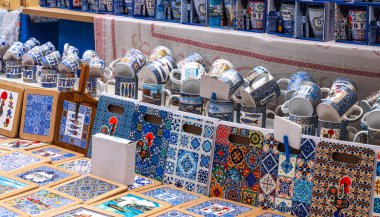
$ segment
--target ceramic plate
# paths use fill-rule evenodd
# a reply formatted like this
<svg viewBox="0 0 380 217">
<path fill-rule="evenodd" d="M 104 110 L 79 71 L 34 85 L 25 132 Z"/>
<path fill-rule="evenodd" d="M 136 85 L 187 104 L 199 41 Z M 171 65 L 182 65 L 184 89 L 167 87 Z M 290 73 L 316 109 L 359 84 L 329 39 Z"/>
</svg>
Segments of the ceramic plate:
<svg viewBox="0 0 380 217">
<path fill-rule="evenodd" d="M 91 159 L 89 158 L 77 158 L 77 159 L 66 161 L 65 162 L 56 164 L 59 167 L 68 170 L 76 172 L 82 175 L 85 175 L 90 173 L 91 171 Z"/>
<path fill-rule="evenodd" d="M 1 175 L 0 176 L 0 200 L 28 191 L 29 191 L 39 187 L 35 184 L 31 182 L 23 180 L 19 178 L 3 174 Z"/>
<path fill-rule="evenodd" d="M 43 142 L 27 140 L 19 139 L 14 139 L 16 140 L 12 140 L 0 143 L 0 149 L 11 150 L 28 150 L 41 147 L 43 146 L 47 146 L 49 144 Z"/>
<path fill-rule="evenodd" d="M 31 150 L 32 153 L 35 154 L 45 157 L 50 158 L 53 164 L 56 164 L 67 161 L 68 160 L 75 159 L 81 157 L 83 157 L 83 154 L 82 154 L 65 149 L 53 145 L 49 145 L 51 146 L 48 146 Z"/>
<path fill-rule="evenodd" d="M 2 172 L 8 174 L 15 173 L 21 170 L 26 169 L 29 167 L 41 164 L 50 162 L 50 158 L 45 158 L 38 155 L 35 155 L 25 151 L 19 150 L 17 151 L 13 151 L 8 153 L 0 154 L 0 172 Z"/>
</svg>

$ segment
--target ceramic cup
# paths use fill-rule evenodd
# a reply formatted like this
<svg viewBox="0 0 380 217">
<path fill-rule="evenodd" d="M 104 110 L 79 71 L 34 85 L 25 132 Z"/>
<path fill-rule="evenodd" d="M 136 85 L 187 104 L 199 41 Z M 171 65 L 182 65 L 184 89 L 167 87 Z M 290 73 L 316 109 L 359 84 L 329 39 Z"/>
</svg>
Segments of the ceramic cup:
<svg viewBox="0 0 380 217">
<path fill-rule="evenodd" d="M 101 93 L 105 91 L 105 85 L 102 81 L 101 78 L 91 77 L 89 77 L 87 81 L 86 92 L 90 94 L 94 97 L 98 97 L 102 94 Z"/>
<path fill-rule="evenodd" d="M 74 90 L 77 79 L 76 78 L 76 74 L 74 73 L 58 73 L 57 78 L 57 82 L 58 90 L 61 92 L 69 92 Z"/>
<path fill-rule="evenodd" d="M 37 79 L 36 78 L 37 74 L 39 74 L 41 70 L 41 67 L 36 65 L 25 65 L 24 67 L 23 65 L 22 72 L 23 82 L 28 83 L 37 83 Z"/>
<path fill-rule="evenodd" d="M 175 98 L 179 98 L 179 106 L 178 110 L 195 114 L 202 115 L 203 111 L 203 98 L 198 94 L 194 94 L 181 92 L 179 95 L 173 95 L 169 98 L 168 102 L 168 106 L 169 108 L 172 103 L 172 102 Z"/>
<path fill-rule="evenodd" d="M 223 101 L 210 99 L 207 103 L 205 112 L 207 116 L 214 118 L 217 118 L 221 120 L 233 122 L 234 116 L 234 102 L 232 101 Z"/>
<path fill-rule="evenodd" d="M 265 7 L 265 2 L 263 1 L 249 1 L 249 6 L 252 10 L 250 14 L 251 16 L 251 21 L 252 29 L 257 30 L 262 30 L 263 28 L 264 13 Z"/>
<path fill-rule="evenodd" d="M 251 126 L 265 128 L 266 124 L 267 115 L 271 113 L 274 117 L 276 115 L 273 111 L 267 110 L 267 106 L 257 107 L 249 107 L 244 104 L 241 104 L 239 109 L 237 113 L 237 119 L 238 123 L 239 123 Z"/>
<path fill-rule="evenodd" d="M 173 56 L 173 54 L 169 48 L 162 46 L 158 46 L 152 51 L 149 57 L 146 62 L 148 64 L 156 60 L 165 56 Z"/>
<path fill-rule="evenodd" d="M 56 50 L 55 46 L 50 42 L 46 42 L 46 43 L 40 46 L 39 49 L 42 54 L 42 56 L 45 56 Z"/>
<path fill-rule="evenodd" d="M 368 127 L 376 129 L 380 129 L 380 96 L 379 96 L 372 105 L 371 110 L 364 115 L 363 116 L 361 120 L 361 124 Z"/>
<path fill-rule="evenodd" d="M 22 76 L 22 68 L 21 61 L 11 61 L 9 60 L 5 62 L 6 67 L 5 71 L 6 75 L 6 78 L 13 79 L 21 78 Z"/>
<path fill-rule="evenodd" d="M 178 95 L 180 95 L 181 89 L 181 85 L 175 84 L 172 83 L 171 88 L 171 92 L 174 96 L 171 100 L 171 105 L 178 106 L 179 104 L 179 99 Z"/>
<path fill-rule="evenodd" d="M 41 65 L 42 63 L 42 61 L 43 55 L 41 51 L 41 47 L 40 46 L 36 46 L 27 52 L 28 53 L 23 54 L 22 59 L 22 64 L 25 65 Z"/>
<path fill-rule="evenodd" d="M 114 84 L 115 86 L 115 95 L 122 96 L 128 98 L 137 99 L 138 97 L 138 78 L 136 77 L 132 77 L 134 78 L 127 77 L 115 76 L 115 79 L 110 80 L 106 82 L 105 89 L 106 92 L 109 93 L 108 86 L 110 84 Z"/>
<path fill-rule="evenodd" d="M 322 39 L 323 37 L 324 19 L 324 8 L 322 7 L 313 7 L 309 6 L 308 8 L 309 20 L 313 33 L 315 38 Z"/>
<path fill-rule="evenodd" d="M 58 65 L 61 60 L 61 56 L 59 52 L 60 51 L 55 51 L 47 55 L 42 58 L 42 63 L 44 67 L 44 68 L 51 69 L 56 69 Z"/>
<path fill-rule="evenodd" d="M 82 58 L 82 60 L 80 60 L 84 63 L 90 63 L 90 60 L 95 57 L 98 57 L 97 53 L 93 50 L 87 50 L 83 53 Z"/>
<path fill-rule="evenodd" d="M 28 39 L 24 44 L 26 51 L 28 51 L 32 49 L 32 48 L 36 46 L 40 46 L 40 41 L 33 37 L 29 39 Z"/>
<path fill-rule="evenodd" d="M 76 55 L 74 54 L 68 56 L 64 59 L 58 64 L 58 71 L 61 73 L 73 73 L 75 72 L 80 68 L 81 64 L 80 58 Z"/>
<path fill-rule="evenodd" d="M 3 56 L 3 59 L 6 60 L 10 60 L 17 61 L 21 60 L 21 59 L 23 55 L 26 51 L 24 44 L 20 42 L 15 42 L 5 53 Z"/>
<path fill-rule="evenodd" d="M 218 59 L 214 61 L 209 71 L 209 73 L 207 73 L 208 76 L 212 78 L 217 78 L 226 71 L 234 68 L 232 64 L 232 63 L 227 60 L 223 59 Z"/>
<path fill-rule="evenodd" d="M 2 35 L 4 36 L 0 36 L 0 57 L 2 57 L 7 50 L 8 50 L 10 46 L 9 42 L 6 37 L 7 36 Z"/>
<path fill-rule="evenodd" d="M 186 63 L 185 63 L 182 69 L 173 69 L 170 73 L 170 79 L 173 85 L 174 84 L 181 85 L 182 82 L 187 79 L 200 79 L 202 75 L 205 75 L 206 73 L 205 69 L 204 68 L 200 63 L 196 62 L 188 62 Z M 181 79 L 176 79 L 179 77 Z"/>
<path fill-rule="evenodd" d="M 57 87 L 57 83 L 58 71 L 55 69 L 41 69 L 41 73 L 36 76 L 38 82 L 40 83 L 41 87 L 46 88 L 53 88 Z"/>
<path fill-rule="evenodd" d="M 62 57 L 62 59 L 64 59 L 69 56 L 71 55 L 75 55 L 79 56 L 79 52 L 78 48 L 75 47 L 70 45 L 67 43 L 65 44 L 64 45 L 64 49 Z"/>
<path fill-rule="evenodd" d="M 143 87 L 142 94 L 142 102 L 144 102 L 156 105 L 165 105 L 166 94 L 167 94 L 169 98 L 171 95 L 170 91 L 166 89 L 165 88 L 165 84 L 155 84 L 143 83 L 142 86 Z"/>
<path fill-rule="evenodd" d="M 342 76 L 337 78 L 336 78 L 333 83 L 330 91 L 333 92 L 337 89 L 339 89 L 343 87 L 346 87 L 351 90 L 357 93 L 357 88 L 355 82 L 349 78 Z"/>
<path fill-rule="evenodd" d="M 310 116 L 301 116 L 289 114 L 288 119 L 293 122 L 298 124 L 301 125 L 302 129 L 302 134 L 315 136 L 317 124 L 317 116 L 314 114 Z"/>
<path fill-rule="evenodd" d="M 311 116 L 314 112 L 315 107 L 319 104 L 321 100 L 322 92 L 328 92 L 331 90 L 328 88 L 321 88 L 316 84 L 312 82 L 303 82 L 293 94 L 290 100 L 286 101 L 282 106 L 281 109 L 283 113 L 287 113 L 300 116 Z"/>
<path fill-rule="evenodd" d="M 107 67 L 105 67 L 105 63 L 104 60 L 103 60 L 98 57 L 95 57 L 91 59 L 89 65 L 90 67 L 89 72 L 89 76 L 91 77 L 104 78 L 102 77 L 111 78 L 113 73 L 111 69 Z"/>
<path fill-rule="evenodd" d="M 353 134 L 353 135 L 357 133 L 357 129 L 353 127 L 349 126 L 347 121 L 337 122 L 324 121 L 319 119 L 318 121 L 318 125 L 317 136 L 325 138 L 340 140 L 344 141 L 348 140 L 349 134 Z"/>
<path fill-rule="evenodd" d="M 350 9 L 349 12 L 348 17 L 350 24 L 351 28 L 352 36 L 353 41 L 365 41 L 366 39 L 366 26 L 367 14 L 366 10 L 358 9 Z"/>
<path fill-rule="evenodd" d="M 304 81 L 314 82 L 313 78 L 312 78 L 311 74 L 301 71 L 293 74 L 289 78 L 282 78 L 278 80 L 277 81 L 277 82 L 279 85 L 283 83 L 287 85 L 287 87 L 285 90 L 281 90 L 281 92 L 285 97 L 285 101 L 290 100 L 290 99 L 293 94 L 301 85 Z"/>
<path fill-rule="evenodd" d="M 371 95 L 360 101 L 360 105 L 362 108 L 364 113 L 365 113 L 369 112 L 372 108 L 372 107 L 377 99 L 380 97 L 380 90 L 379 90 L 375 92 L 371 94 Z"/>
<path fill-rule="evenodd" d="M 360 138 L 361 134 L 362 136 L 363 134 L 367 136 L 367 143 L 373 145 L 380 145 L 380 130 L 378 129 L 374 129 L 369 127 L 368 130 L 364 131 L 359 131 L 355 136 L 353 141 L 356 142 L 358 142 Z"/>
<path fill-rule="evenodd" d="M 295 6 L 294 4 L 284 3 L 283 2 L 281 10 L 281 14 L 283 22 L 284 33 L 288 35 L 294 35 L 294 31 L 295 15 Z"/>
<path fill-rule="evenodd" d="M 338 89 L 330 90 L 328 97 L 322 100 L 322 101 L 317 107 L 317 112 L 318 116 L 321 120 L 334 122 L 349 121 L 353 122 L 358 120 L 362 117 L 363 113 L 363 109 L 355 103 L 359 101 L 356 93 L 346 86 L 342 86 Z M 349 116 L 356 110 L 360 114 L 352 118 Z"/>
<path fill-rule="evenodd" d="M 111 63 L 110 68 L 113 69 L 114 73 L 119 76 L 126 77 L 135 77 L 145 64 L 146 63 L 146 59 L 143 53 L 140 51 L 136 49 L 130 49 L 123 58 L 119 58 L 115 60 Z"/>
<path fill-rule="evenodd" d="M 205 68 L 206 68 L 206 63 L 200 54 L 199 54 L 195 52 L 194 52 L 190 54 L 189 54 L 186 58 L 180 61 L 179 60 L 178 67 L 179 68 L 183 68 L 183 66 L 187 63 L 192 62 L 196 62 L 200 64 Z"/>
<path fill-rule="evenodd" d="M 232 99 L 237 100 L 233 97 L 237 91 L 247 82 L 240 73 L 233 69 L 231 69 L 225 72 L 216 79 L 228 85 L 229 89 L 229 90 L 228 94 L 229 98 L 234 98 Z"/>
<path fill-rule="evenodd" d="M 172 57 L 170 56 L 165 56 L 161 58 L 142 68 L 140 72 L 140 74 L 142 77 L 144 82 L 154 84 L 161 84 L 166 83 L 169 77 L 170 72 L 174 69 L 178 69 L 176 63 Z"/>
<path fill-rule="evenodd" d="M 190 93 L 195 94 L 200 94 L 200 80 L 195 78 L 191 78 L 189 79 L 185 79 L 181 84 L 180 88 L 180 92 Z"/>
</svg>

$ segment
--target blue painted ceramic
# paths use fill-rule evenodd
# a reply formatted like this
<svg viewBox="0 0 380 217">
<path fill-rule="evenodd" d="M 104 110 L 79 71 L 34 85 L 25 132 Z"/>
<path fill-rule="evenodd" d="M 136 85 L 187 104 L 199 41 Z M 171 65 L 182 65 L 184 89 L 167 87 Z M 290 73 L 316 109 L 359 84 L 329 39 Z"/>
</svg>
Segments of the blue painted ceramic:
<svg viewBox="0 0 380 217">
<path fill-rule="evenodd" d="M 36 76 L 39 72 L 40 74 L 40 70 L 39 66 L 35 65 L 25 65 L 24 67 L 23 65 L 22 72 L 23 82 L 28 83 L 37 83 Z"/>
<path fill-rule="evenodd" d="M 240 87 L 242 87 L 244 84 L 244 79 L 242 75 L 235 70 L 234 69 L 230 69 L 224 73 L 217 79 L 229 85 L 229 95 L 230 97 L 238 91 Z"/>
<path fill-rule="evenodd" d="M 356 93 L 357 93 L 357 87 L 355 83 L 352 79 L 351 79 L 347 77 L 341 76 L 337 78 L 336 78 L 333 83 L 331 88 L 331 92 L 332 92 L 336 89 L 340 89 L 342 86 L 346 86 L 347 87 Z"/>
<path fill-rule="evenodd" d="M 234 102 L 232 101 L 222 101 L 210 99 L 206 106 L 206 112 L 207 116 L 214 118 L 220 119 L 221 120 L 233 122 L 234 116 Z"/>
<path fill-rule="evenodd" d="M 137 99 L 138 95 L 138 79 L 137 77 L 131 78 L 125 77 L 115 76 L 115 93 L 116 95 L 125 97 L 130 98 Z"/>
<path fill-rule="evenodd" d="M 10 60 L 5 62 L 6 66 L 5 72 L 6 74 L 6 78 L 14 79 L 21 78 L 22 76 L 22 68 L 21 61 L 10 61 Z"/>
<path fill-rule="evenodd" d="M 285 3 L 283 3 L 282 6 L 281 12 L 281 16 L 283 21 L 283 25 L 284 31 L 285 34 L 293 36 L 294 35 L 295 17 L 295 4 Z"/>
<path fill-rule="evenodd" d="M 324 121 L 319 119 L 318 122 L 318 127 L 317 136 L 325 138 L 340 140 L 342 140 L 346 141 L 348 138 L 348 129 L 351 131 L 356 133 L 353 127 L 348 127 L 348 123 L 347 121 L 337 122 Z"/>
<path fill-rule="evenodd" d="M 203 112 L 203 98 L 198 94 L 186 93 L 182 92 L 178 95 L 172 95 L 169 99 L 169 108 L 171 103 L 175 98 L 179 98 L 179 110 L 182 111 L 201 115 Z"/>
<path fill-rule="evenodd" d="M 41 42 L 40 44 L 40 41 L 33 37 L 29 39 L 24 43 L 24 45 L 26 49 L 26 51 L 28 51 L 34 47 L 36 46 L 40 46 Z"/>
<path fill-rule="evenodd" d="M 61 56 L 59 52 L 60 51 L 55 51 L 43 57 L 42 58 L 42 63 L 44 67 L 44 68 L 51 69 L 56 69 L 58 65 L 61 60 Z"/>
<path fill-rule="evenodd" d="M 289 78 L 290 79 L 284 78 L 280 79 L 276 82 L 279 84 L 283 83 L 287 84 L 287 86 L 286 90 L 281 90 L 281 93 L 285 95 L 285 100 L 289 100 L 295 91 L 300 87 L 302 83 L 306 81 L 313 82 L 315 83 L 311 75 L 307 72 L 300 71 L 300 72 L 293 73 Z"/>
<path fill-rule="evenodd" d="M 82 58 L 82 62 L 86 62 L 89 63 L 91 59 L 98 56 L 96 52 L 93 50 L 87 50 L 83 53 Z"/>
<path fill-rule="evenodd" d="M 143 86 L 142 97 L 142 102 L 144 102 L 156 105 L 165 105 L 165 99 L 166 93 L 170 98 L 171 94 L 170 91 L 164 88 L 165 86 L 165 84 L 155 84 L 143 83 L 142 88 Z"/>
<path fill-rule="evenodd" d="M 58 68 L 59 72 L 64 73 L 64 72 L 69 73 L 73 73 L 77 71 L 80 68 L 81 62 L 80 58 L 76 55 L 72 54 L 74 55 L 65 56 L 67 57 L 61 61 L 62 62 L 58 64 Z"/>
<path fill-rule="evenodd" d="M 249 107 L 244 104 L 240 105 L 240 110 L 237 111 L 237 119 L 238 123 L 239 123 L 251 126 L 265 128 L 266 124 L 267 109 L 266 106 L 256 107 Z"/>
<path fill-rule="evenodd" d="M 41 69 L 41 74 L 39 75 L 37 75 L 37 79 L 38 79 L 41 85 L 41 87 L 48 88 L 53 88 L 57 87 L 57 83 L 58 71 L 55 69 Z"/>
<path fill-rule="evenodd" d="M 75 73 L 59 73 L 58 75 L 57 82 L 58 90 L 61 92 L 66 92 L 73 91 L 74 87 L 75 87 L 76 77 Z"/>
<path fill-rule="evenodd" d="M 317 117 L 316 115 L 308 116 L 301 116 L 289 114 L 289 120 L 302 126 L 302 134 L 315 136 L 316 129 L 317 125 Z"/>
</svg>

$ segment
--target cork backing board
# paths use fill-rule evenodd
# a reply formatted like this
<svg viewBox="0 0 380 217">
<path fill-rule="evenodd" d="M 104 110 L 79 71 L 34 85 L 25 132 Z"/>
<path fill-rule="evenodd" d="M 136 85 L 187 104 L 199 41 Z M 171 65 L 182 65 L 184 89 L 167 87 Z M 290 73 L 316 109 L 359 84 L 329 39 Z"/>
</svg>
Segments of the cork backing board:
<svg viewBox="0 0 380 217">
<path fill-rule="evenodd" d="M 20 119 L 21 112 L 23 101 L 24 88 L 14 85 L 4 83 L 0 83 L 0 134 L 10 137 L 16 137 L 18 134 Z"/>
</svg>

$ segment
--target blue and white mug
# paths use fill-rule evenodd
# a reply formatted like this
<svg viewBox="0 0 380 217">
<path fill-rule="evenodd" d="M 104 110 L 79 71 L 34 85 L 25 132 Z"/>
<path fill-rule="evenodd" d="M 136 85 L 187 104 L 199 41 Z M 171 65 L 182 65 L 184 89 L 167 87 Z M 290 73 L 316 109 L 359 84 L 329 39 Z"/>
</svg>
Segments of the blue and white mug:
<svg viewBox="0 0 380 217">
<path fill-rule="evenodd" d="M 79 49 L 74 46 L 72 46 L 67 43 L 64 46 L 64 50 L 63 52 L 62 59 L 64 59 L 69 56 L 71 55 L 75 55 L 79 56 Z"/>
<path fill-rule="evenodd" d="M 9 61 L 5 61 L 5 68 L 6 78 L 14 79 L 21 78 L 22 76 L 22 68 L 21 61 L 15 61 L 7 60 Z"/>
<path fill-rule="evenodd" d="M 155 84 L 143 83 L 142 86 L 143 87 L 142 94 L 142 102 L 148 103 L 161 106 L 159 105 L 165 106 L 166 97 L 166 93 L 167 94 L 169 98 L 171 96 L 171 92 L 169 90 L 165 89 L 165 84 Z"/>
<path fill-rule="evenodd" d="M 170 79 L 172 83 L 172 84 L 181 85 L 184 80 L 189 79 L 200 79 L 202 75 L 205 75 L 206 73 L 205 69 L 204 68 L 200 63 L 196 62 L 186 62 L 182 68 L 183 69 L 173 69 L 170 73 Z M 181 78 L 179 79 L 176 78 Z"/>
<path fill-rule="evenodd" d="M 179 98 L 179 106 L 178 110 L 195 114 L 202 115 L 203 111 L 203 98 L 198 94 L 186 93 L 182 92 L 178 95 L 173 95 L 169 98 L 167 107 L 168 106 L 169 108 L 175 98 Z"/>
<path fill-rule="evenodd" d="M 379 95 L 375 101 L 374 101 L 372 106 L 369 112 L 368 112 L 364 115 L 363 116 L 361 120 L 361 125 L 363 125 L 367 127 L 370 127 L 374 129 L 380 129 L 380 97 Z"/>
<path fill-rule="evenodd" d="M 206 106 L 205 112 L 207 116 L 214 118 L 220 119 L 221 120 L 233 122 L 234 118 L 234 110 L 235 112 L 234 106 L 234 102 L 232 101 L 223 101 L 210 99 L 207 103 Z"/>
<path fill-rule="evenodd" d="M 170 72 L 174 69 L 178 68 L 176 63 L 174 59 L 170 56 L 165 56 L 153 62 L 152 62 L 148 65 L 142 68 L 140 72 L 140 74 L 142 77 L 144 82 L 154 84 L 161 84 L 166 83 L 169 77 Z"/>
<path fill-rule="evenodd" d="M 55 51 L 47 55 L 42 58 L 42 63 L 44 67 L 44 68 L 51 69 L 56 69 L 58 65 L 61 60 L 61 56 L 59 52 L 60 51 Z"/>
<path fill-rule="evenodd" d="M 151 53 L 149 57 L 146 61 L 147 65 L 148 64 L 158 59 L 166 56 L 170 56 L 173 57 L 173 55 L 172 51 L 168 48 L 164 46 L 157 46 Z"/>
<path fill-rule="evenodd" d="M 350 89 L 356 93 L 357 93 L 357 87 L 355 83 L 352 79 L 351 79 L 347 77 L 341 76 L 337 78 L 336 78 L 333 83 L 331 89 L 332 92 L 336 90 L 337 89 L 339 89 L 344 86 Z"/>
<path fill-rule="evenodd" d="M 93 50 L 87 50 L 83 53 L 81 61 L 84 63 L 89 63 L 92 58 L 97 57 L 98 57 L 97 53 Z"/>
<path fill-rule="evenodd" d="M 86 92 L 88 93 L 94 97 L 98 97 L 102 94 L 101 93 L 105 91 L 105 85 L 102 81 L 101 78 L 91 77 L 89 77 L 87 81 Z"/>
<path fill-rule="evenodd" d="M 61 92 L 69 92 L 74 90 L 77 79 L 76 78 L 76 74 L 74 73 L 59 73 L 58 76 L 57 80 L 58 79 L 57 83 L 58 89 Z"/>
<path fill-rule="evenodd" d="M 112 78 L 112 75 L 113 73 L 111 69 L 107 67 L 105 67 L 105 61 L 98 57 L 95 57 L 91 59 L 89 65 L 90 69 L 89 70 L 89 77 L 94 77 L 101 78 L 105 77 L 108 79 Z"/>
<path fill-rule="evenodd" d="M 43 56 L 45 56 L 56 50 L 55 46 L 50 42 L 46 42 L 46 43 L 40 46 L 39 45 L 39 49 Z"/>
<path fill-rule="evenodd" d="M 221 81 L 229 86 L 229 90 L 228 94 L 229 98 L 232 98 L 239 89 L 246 83 L 248 83 L 243 77 L 240 73 L 233 69 L 230 69 L 222 74 L 216 79 L 220 81 Z"/>
<path fill-rule="evenodd" d="M 286 90 L 281 90 L 281 92 L 285 97 L 285 101 L 289 100 L 295 91 L 300 87 L 302 83 L 306 81 L 315 83 L 311 75 L 307 72 L 300 71 L 300 72 L 293 73 L 289 78 L 282 78 L 276 81 L 279 85 L 282 83 L 286 84 L 287 86 Z"/>
<path fill-rule="evenodd" d="M 40 41 L 33 37 L 29 39 L 24 43 L 24 45 L 26 49 L 26 51 L 28 51 L 32 49 L 32 48 L 36 46 L 40 46 Z"/>
<path fill-rule="evenodd" d="M 249 107 L 244 104 L 240 104 L 240 108 L 237 112 L 237 122 L 243 124 L 251 126 L 265 128 L 266 124 L 267 115 L 272 114 L 273 116 L 277 115 L 272 111 L 268 110 L 266 106 L 256 107 Z"/>
<path fill-rule="evenodd" d="M 180 61 L 179 60 L 178 67 L 181 68 L 187 63 L 192 62 L 196 62 L 200 64 L 205 68 L 206 68 L 206 63 L 200 54 L 199 54 L 195 52 L 194 52 L 190 54 L 186 57 L 186 58 Z"/>
<path fill-rule="evenodd" d="M 79 57 L 77 55 L 73 54 L 68 56 L 64 59 L 58 64 L 58 71 L 61 73 L 74 73 L 79 69 L 81 65 L 81 61 Z"/>
<path fill-rule="evenodd" d="M 22 56 L 22 64 L 25 65 L 41 65 L 42 63 L 43 54 L 41 51 L 41 50 L 40 46 L 36 46 L 34 47 Z"/>
<path fill-rule="evenodd" d="M 137 99 L 138 97 L 138 77 L 132 77 L 134 78 L 128 77 L 115 76 L 115 79 L 109 80 L 106 83 L 105 87 L 105 91 L 108 93 L 110 93 L 110 91 L 108 89 L 108 85 L 110 84 L 114 84 L 115 86 L 115 95 L 122 96 L 128 98 Z"/>
<path fill-rule="evenodd" d="M 41 73 L 36 76 L 38 82 L 40 83 L 41 87 L 48 88 L 53 88 L 57 87 L 57 85 L 58 71 L 55 69 L 41 69 Z"/>
<path fill-rule="evenodd" d="M 298 124 L 301 125 L 302 129 L 302 134 L 315 136 L 317 125 L 318 120 L 316 115 L 314 114 L 310 116 L 301 116 L 289 114 L 288 119 L 293 122 Z"/>
<path fill-rule="evenodd" d="M 319 119 L 318 121 L 318 125 L 317 136 L 320 137 L 332 139 L 341 140 L 345 141 L 349 139 L 348 138 L 353 136 L 357 133 L 357 129 L 351 126 L 348 126 L 348 122 L 347 121 L 337 122 L 324 121 Z"/>
<path fill-rule="evenodd" d="M 23 82 L 28 83 L 37 83 L 37 79 L 36 78 L 37 74 L 39 74 L 41 70 L 41 67 L 36 65 L 25 65 L 24 67 L 23 65 L 22 72 Z"/>
<path fill-rule="evenodd" d="M 26 49 L 23 43 L 19 42 L 15 42 L 5 53 L 3 56 L 3 59 L 6 60 L 11 60 L 16 61 L 21 60 L 21 59 L 23 55 L 26 51 Z"/>
<path fill-rule="evenodd" d="M 209 73 L 207 73 L 207 77 L 208 76 L 212 78 L 217 78 L 223 74 L 225 72 L 229 70 L 234 68 L 234 67 L 230 61 L 223 59 L 219 59 L 215 60 L 210 68 Z"/>
<path fill-rule="evenodd" d="M 2 35 L 4 36 L 0 36 L 0 56 L 1 58 L 8 49 L 9 49 L 10 45 L 6 37 L 7 36 Z"/>
<path fill-rule="evenodd" d="M 146 62 L 146 59 L 144 54 L 140 51 L 132 48 L 133 49 L 129 49 L 123 58 L 119 58 L 115 60 L 111 63 L 110 68 L 114 71 L 115 75 L 115 76 L 128 77 L 132 77 L 130 78 L 137 76 L 137 74 L 144 66 Z"/>
</svg>

